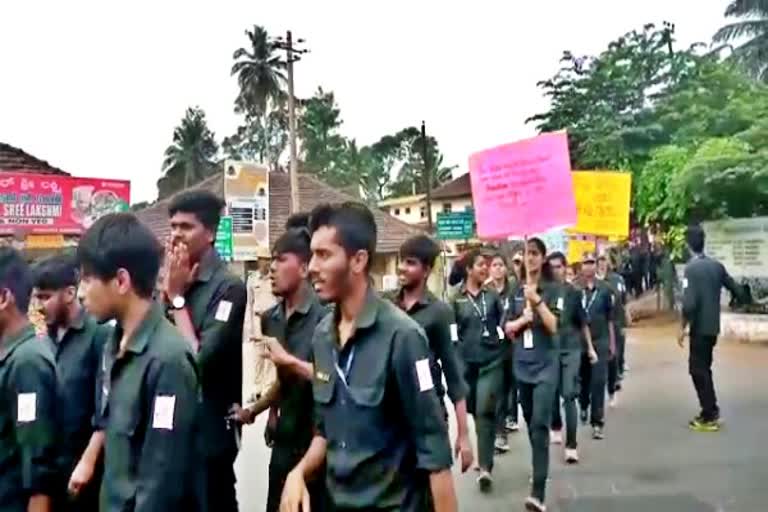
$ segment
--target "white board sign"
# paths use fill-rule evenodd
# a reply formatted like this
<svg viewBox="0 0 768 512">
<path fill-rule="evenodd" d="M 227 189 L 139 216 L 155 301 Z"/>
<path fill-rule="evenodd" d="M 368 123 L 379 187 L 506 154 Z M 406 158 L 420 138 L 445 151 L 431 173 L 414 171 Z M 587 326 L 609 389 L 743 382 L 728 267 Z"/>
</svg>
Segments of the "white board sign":
<svg viewBox="0 0 768 512">
<path fill-rule="evenodd" d="M 768 277 L 768 217 L 756 217 L 758 218 L 735 219 L 707 222 L 702 224 L 706 234 L 705 254 L 723 263 L 730 274 L 739 277 Z"/>
</svg>

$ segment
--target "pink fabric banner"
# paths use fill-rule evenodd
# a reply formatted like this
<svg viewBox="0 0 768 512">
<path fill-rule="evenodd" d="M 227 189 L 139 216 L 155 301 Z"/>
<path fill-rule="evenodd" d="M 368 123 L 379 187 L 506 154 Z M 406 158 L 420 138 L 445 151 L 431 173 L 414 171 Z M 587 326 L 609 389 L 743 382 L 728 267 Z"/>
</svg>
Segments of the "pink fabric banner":
<svg viewBox="0 0 768 512">
<path fill-rule="evenodd" d="M 566 132 L 545 134 L 529 139 L 482 151 L 471 155 L 469 162 L 473 201 L 479 238 L 488 239 L 506 239 L 511 236 L 525 236 L 555 228 L 573 226 L 578 219 L 574 195 L 567 138 Z"/>
</svg>

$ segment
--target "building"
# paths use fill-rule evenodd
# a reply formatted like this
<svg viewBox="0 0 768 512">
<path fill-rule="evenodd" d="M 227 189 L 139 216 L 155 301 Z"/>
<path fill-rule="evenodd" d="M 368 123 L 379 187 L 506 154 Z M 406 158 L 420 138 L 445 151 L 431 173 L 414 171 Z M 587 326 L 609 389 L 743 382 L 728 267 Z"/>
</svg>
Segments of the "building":
<svg viewBox="0 0 768 512">
<path fill-rule="evenodd" d="M 467 173 L 433 190 L 431 199 L 433 224 L 437 222 L 438 213 L 465 211 L 473 208 L 470 177 Z M 401 221 L 423 227 L 427 227 L 427 207 L 425 194 L 417 194 L 386 199 L 378 203 L 379 208 Z"/>
<path fill-rule="evenodd" d="M 56 175 L 69 176 L 67 172 L 53 166 L 48 163 L 33 156 L 20 149 L 5 143 L 0 142 L 0 174 L 7 172 L 35 174 L 52 174 Z"/>
<path fill-rule="evenodd" d="M 372 265 L 372 272 L 376 286 L 381 289 L 385 284 L 385 279 L 389 285 L 396 274 L 399 247 L 408 238 L 423 231 L 417 227 L 398 220 L 377 209 L 373 209 L 378 228 L 377 250 Z M 290 214 L 290 185 L 288 173 L 272 172 L 269 176 L 269 233 L 270 247 L 284 231 L 284 225 Z M 299 174 L 299 198 L 301 209 L 306 212 L 323 203 L 336 203 L 359 200 L 326 184 L 309 174 Z M 168 198 L 137 212 L 137 216 L 163 241 L 170 233 L 167 207 L 172 198 Z M 224 174 L 217 174 L 189 188 L 210 190 L 220 197 L 224 197 Z M 258 262 L 247 262 L 247 264 L 234 263 L 233 267 L 242 275 L 256 266 Z"/>
</svg>

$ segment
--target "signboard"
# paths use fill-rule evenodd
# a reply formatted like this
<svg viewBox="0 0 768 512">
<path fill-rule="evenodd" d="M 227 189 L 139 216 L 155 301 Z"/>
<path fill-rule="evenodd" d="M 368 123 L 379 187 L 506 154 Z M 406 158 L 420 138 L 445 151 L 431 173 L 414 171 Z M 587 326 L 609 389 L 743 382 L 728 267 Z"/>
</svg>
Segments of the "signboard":
<svg viewBox="0 0 768 512">
<path fill-rule="evenodd" d="M 473 210 L 458 212 L 441 212 L 437 214 L 437 238 L 443 240 L 466 240 L 474 237 L 475 225 L 475 216 Z"/>
<path fill-rule="evenodd" d="M 232 219 L 233 257 L 234 261 L 250 261 L 270 257 L 269 240 L 269 176 L 267 167 L 254 163 L 227 160 L 225 164 L 225 199 L 228 214 Z"/>
<path fill-rule="evenodd" d="M 130 185 L 129 181 L 82 178 L 54 175 L 36 175 L 16 172 L 0 172 L 0 234 L 5 235 L 12 234 L 19 230 L 34 234 L 81 234 L 100 217 L 108 213 L 127 211 L 130 203 Z"/>
<path fill-rule="evenodd" d="M 631 174 L 620 172 L 598 171 L 580 171 L 572 173 L 574 193 L 578 212 L 576 225 L 572 227 L 571 232 L 605 236 L 626 238 L 629 233 L 630 199 L 631 193 Z"/>
<path fill-rule="evenodd" d="M 511 236 L 521 237 L 535 233 L 544 232 L 552 228 L 570 226 L 576 223 L 576 207 L 574 199 L 567 136 L 565 132 L 542 134 L 537 137 L 483 151 L 472 155 L 469 162 L 473 201 L 475 207 L 478 235 L 485 239 L 506 239 Z"/>
<path fill-rule="evenodd" d="M 542 233 L 529 235 L 531 237 L 535 237 L 540 239 L 545 244 L 548 254 L 555 252 L 559 252 L 566 255 L 568 250 L 568 243 L 569 237 L 565 230 L 561 228 L 556 228 Z M 524 239 L 520 237 L 510 237 L 509 240 L 518 241 L 523 241 Z"/>
<path fill-rule="evenodd" d="M 720 221 L 706 222 L 702 224 L 706 234 L 706 242 L 705 253 L 721 262 L 731 275 L 741 277 L 768 277 L 768 217 L 733 219 Z"/>
<path fill-rule="evenodd" d="M 589 252 L 592 253 L 596 253 L 596 242 L 593 240 L 587 240 L 574 238 L 570 238 L 568 245 L 568 260 L 569 264 L 581 262 L 585 253 Z"/>
<path fill-rule="evenodd" d="M 222 260 L 227 261 L 231 261 L 233 258 L 233 228 L 232 217 L 228 216 L 221 217 L 216 235 L 215 247 Z"/>
<path fill-rule="evenodd" d="M 34 234 L 26 236 L 25 240 L 25 248 L 30 249 L 58 249 L 65 246 L 64 236 L 60 234 Z"/>
</svg>

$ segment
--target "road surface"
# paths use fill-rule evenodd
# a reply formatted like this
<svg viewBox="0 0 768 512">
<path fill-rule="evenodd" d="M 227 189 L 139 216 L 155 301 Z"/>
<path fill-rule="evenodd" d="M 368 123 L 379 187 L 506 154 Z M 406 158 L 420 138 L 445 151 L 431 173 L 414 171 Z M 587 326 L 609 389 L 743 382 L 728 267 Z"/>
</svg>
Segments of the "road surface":
<svg viewBox="0 0 768 512">
<path fill-rule="evenodd" d="M 697 411 L 695 394 L 687 372 L 687 352 L 678 348 L 674 340 L 675 324 L 649 320 L 628 331 L 628 363 L 630 368 L 618 408 L 608 411 L 605 441 L 592 441 L 587 428 L 579 432 L 581 465 L 567 468 L 562 462 L 562 448 L 553 446 L 547 505 L 551 512 L 765 512 L 768 508 L 768 347 L 721 342 L 716 349 L 715 376 L 725 427 L 719 434 L 690 433 L 685 425 Z M 494 492 L 489 495 L 481 495 L 475 484 L 476 473 L 455 474 L 460 510 L 475 512 L 519 511 L 529 490 L 530 452 L 526 435 L 522 432 L 510 436 L 511 452 L 496 458 Z M 239 500 L 243 512 L 264 511 L 269 451 L 263 444 L 263 415 L 257 424 L 246 429 L 243 448 L 236 464 Z"/>
</svg>

